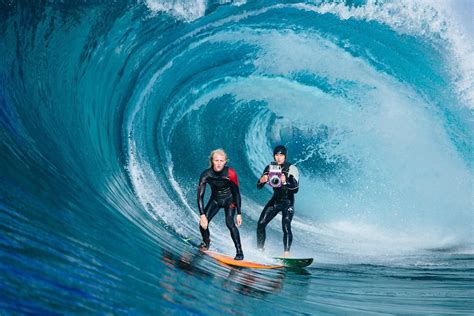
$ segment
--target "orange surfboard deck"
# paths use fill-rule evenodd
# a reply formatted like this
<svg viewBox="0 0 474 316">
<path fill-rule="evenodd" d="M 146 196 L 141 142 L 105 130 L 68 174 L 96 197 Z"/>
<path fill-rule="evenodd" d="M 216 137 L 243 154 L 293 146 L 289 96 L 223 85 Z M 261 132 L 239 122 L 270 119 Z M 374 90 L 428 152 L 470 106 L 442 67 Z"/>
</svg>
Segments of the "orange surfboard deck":
<svg viewBox="0 0 474 316">
<path fill-rule="evenodd" d="M 222 263 L 233 266 L 249 268 L 264 269 L 273 269 L 286 267 L 283 265 L 271 265 L 261 264 L 249 261 L 241 260 L 234 260 L 232 257 L 228 256 L 215 252 L 207 250 L 208 251 L 202 251 L 205 253 L 216 260 Z"/>
</svg>

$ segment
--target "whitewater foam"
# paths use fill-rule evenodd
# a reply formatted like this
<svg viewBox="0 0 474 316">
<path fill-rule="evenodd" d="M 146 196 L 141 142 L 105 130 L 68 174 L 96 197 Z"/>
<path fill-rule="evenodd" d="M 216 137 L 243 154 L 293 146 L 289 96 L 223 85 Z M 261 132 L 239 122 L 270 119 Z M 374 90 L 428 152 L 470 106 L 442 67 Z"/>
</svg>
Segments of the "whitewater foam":
<svg viewBox="0 0 474 316">
<path fill-rule="evenodd" d="M 444 1 L 398 1 L 394 2 L 386 1 L 368 0 L 366 4 L 358 6 L 347 6 L 343 1 L 325 2 L 316 1 L 315 5 L 305 4 L 298 4 L 294 7 L 315 12 L 322 14 L 331 13 L 343 19 L 356 19 L 368 21 L 376 21 L 386 25 L 401 33 L 424 37 L 438 44 L 440 49 L 446 46 L 442 43 L 447 43 L 451 56 L 445 56 L 445 62 L 451 65 L 451 74 L 460 96 L 465 101 L 467 106 L 472 109 L 474 105 L 474 62 L 474 52 L 472 43 L 458 25 L 451 9 L 451 5 Z"/>
</svg>

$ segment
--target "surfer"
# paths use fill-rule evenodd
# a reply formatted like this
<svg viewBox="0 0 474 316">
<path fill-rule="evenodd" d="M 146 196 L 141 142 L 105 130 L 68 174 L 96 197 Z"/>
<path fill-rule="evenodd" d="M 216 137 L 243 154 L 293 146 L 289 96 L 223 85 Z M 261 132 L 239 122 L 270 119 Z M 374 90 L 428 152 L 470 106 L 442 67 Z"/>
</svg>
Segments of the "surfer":
<svg viewBox="0 0 474 316">
<path fill-rule="evenodd" d="M 275 162 L 273 162 L 265 168 L 262 175 L 257 182 L 257 188 L 260 189 L 267 183 L 273 187 L 273 194 L 271 198 L 265 206 L 259 218 L 257 226 L 257 245 L 259 249 L 263 251 L 266 237 L 266 225 L 280 212 L 282 212 L 282 224 L 284 252 L 284 257 L 288 257 L 292 241 L 291 223 L 294 213 L 294 194 L 298 192 L 299 186 L 299 173 L 296 167 L 286 161 L 287 153 L 286 146 L 279 145 L 274 148 L 273 154 Z"/>
<path fill-rule="evenodd" d="M 238 180 L 235 170 L 225 165 L 228 161 L 226 153 L 221 149 L 216 149 L 211 152 L 209 158 L 209 168 L 203 171 L 200 177 L 199 181 L 197 201 L 200 215 L 200 230 L 203 241 L 200 247 L 205 250 L 209 249 L 210 243 L 210 234 L 208 226 L 213 217 L 216 215 L 220 208 L 224 208 L 226 225 L 229 230 L 236 249 L 236 253 L 235 260 L 243 260 L 244 256 L 242 250 L 238 227 L 242 224 L 241 207 L 241 198 Z M 211 188 L 211 196 L 206 206 L 204 208 L 204 200 L 206 185 L 207 183 Z M 234 220 L 235 214 L 237 214 L 235 223 Z"/>
</svg>

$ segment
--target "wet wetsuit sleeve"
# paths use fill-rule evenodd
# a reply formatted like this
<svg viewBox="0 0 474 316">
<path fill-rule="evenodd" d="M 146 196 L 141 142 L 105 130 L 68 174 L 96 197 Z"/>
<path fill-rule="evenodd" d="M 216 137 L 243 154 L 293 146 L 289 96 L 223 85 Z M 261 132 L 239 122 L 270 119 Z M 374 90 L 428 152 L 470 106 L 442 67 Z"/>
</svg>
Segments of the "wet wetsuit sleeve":
<svg viewBox="0 0 474 316">
<path fill-rule="evenodd" d="M 269 173 L 269 166 L 267 165 L 262 174 L 257 181 L 257 188 L 260 189 L 264 187 L 265 185 L 265 183 L 260 183 L 260 178 L 264 175 Z"/>
<path fill-rule="evenodd" d="M 204 173 L 200 176 L 198 188 L 197 199 L 198 208 L 200 215 L 203 215 L 204 213 L 204 199 L 206 187 L 206 178 Z"/>
<path fill-rule="evenodd" d="M 288 190 L 294 192 L 292 193 L 297 193 L 299 188 L 299 172 L 296 166 L 292 165 L 289 167 L 288 176 L 286 181 L 286 185 L 285 185 Z"/>
<path fill-rule="evenodd" d="M 229 175 L 231 191 L 232 191 L 233 200 L 236 204 L 237 214 L 241 214 L 241 198 L 240 191 L 237 174 L 236 173 L 232 168 L 229 168 Z"/>
</svg>

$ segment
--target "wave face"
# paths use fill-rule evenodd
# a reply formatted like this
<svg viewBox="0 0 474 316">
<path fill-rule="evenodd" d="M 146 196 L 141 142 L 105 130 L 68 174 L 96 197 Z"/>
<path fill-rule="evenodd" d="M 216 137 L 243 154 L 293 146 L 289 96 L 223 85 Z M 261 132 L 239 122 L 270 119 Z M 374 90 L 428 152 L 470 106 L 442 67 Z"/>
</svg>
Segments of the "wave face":
<svg viewBox="0 0 474 316">
<path fill-rule="evenodd" d="M 473 292 L 473 143 L 474 73 L 472 44 L 445 2 L 377 1 L 146 1 L 105 4 L 76 1 L 2 5 L 0 28 L 0 166 L 0 248 L 2 276 L 0 310 L 16 313 L 73 313 L 80 312 L 213 314 L 277 310 L 292 313 L 337 313 L 388 312 L 468 313 L 473 302 L 457 289 Z M 261 171 L 272 159 L 272 146 L 285 143 L 289 150 L 289 160 L 298 166 L 302 178 L 293 225 L 295 256 L 315 256 L 317 264 L 307 270 L 264 273 L 227 269 L 198 254 L 181 237 L 197 238 L 196 183 L 212 149 L 224 147 L 239 177 L 243 199 L 244 223 L 240 230 L 247 259 L 264 260 L 281 251 L 281 226 L 278 216 L 268 227 L 265 255 L 254 250 L 256 222 L 271 190 L 256 191 L 255 183 Z M 220 213 L 211 225 L 214 250 L 233 253 L 233 247 Z M 331 291 L 316 289 L 323 281 Z M 427 295 L 440 304 L 433 306 Z"/>
</svg>

